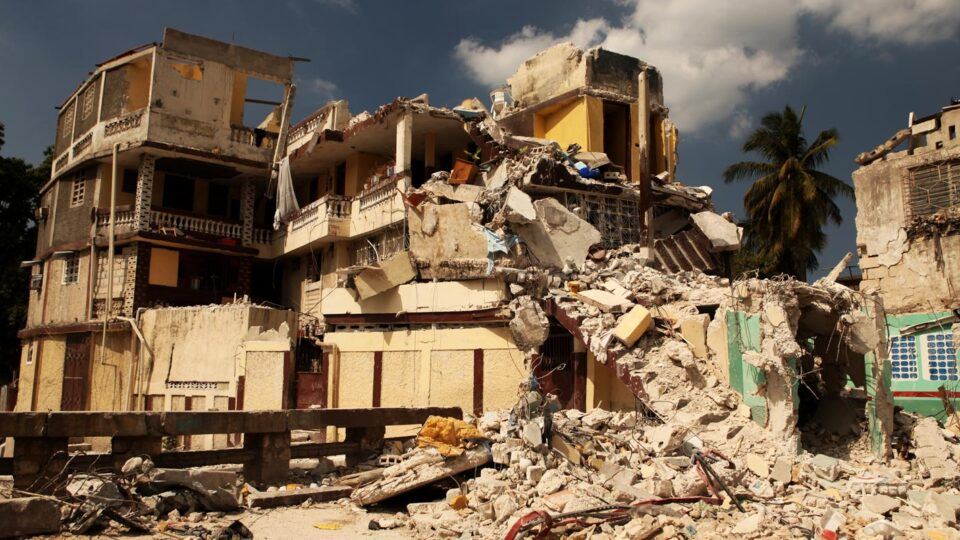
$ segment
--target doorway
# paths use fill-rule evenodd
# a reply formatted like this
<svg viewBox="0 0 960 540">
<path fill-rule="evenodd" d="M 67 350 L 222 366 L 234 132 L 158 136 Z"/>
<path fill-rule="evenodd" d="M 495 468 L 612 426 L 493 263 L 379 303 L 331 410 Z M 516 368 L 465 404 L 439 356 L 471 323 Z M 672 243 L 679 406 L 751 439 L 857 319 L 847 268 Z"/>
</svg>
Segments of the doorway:
<svg viewBox="0 0 960 540">
<path fill-rule="evenodd" d="M 67 335 L 64 360 L 61 406 L 61 411 L 82 411 L 87 409 L 89 390 L 90 358 L 90 333 Z"/>
</svg>

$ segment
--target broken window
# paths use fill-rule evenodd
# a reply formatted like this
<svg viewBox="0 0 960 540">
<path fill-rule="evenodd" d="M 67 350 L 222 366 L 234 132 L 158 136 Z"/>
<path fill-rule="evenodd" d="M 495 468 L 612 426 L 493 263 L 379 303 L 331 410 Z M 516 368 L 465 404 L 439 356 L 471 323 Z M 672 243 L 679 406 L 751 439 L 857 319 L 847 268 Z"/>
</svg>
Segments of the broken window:
<svg viewBox="0 0 960 540">
<path fill-rule="evenodd" d="M 86 180 L 85 176 L 82 172 L 75 175 L 72 182 L 71 197 L 71 207 L 76 207 L 80 206 L 84 203 L 86 188 Z"/>
<path fill-rule="evenodd" d="M 72 254 L 64 258 L 63 261 L 62 284 L 70 284 L 77 283 L 79 279 L 79 256 L 75 253 Z"/>
<path fill-rule="evenodd" d="M 639 202 L 634 199 L 577 192 L 565 192 L 554 196 L 569 210 L 581 217 L 599 230 L 605 247 L 614 247 L 632 243 L 641 243 L 643 239 L 641 227 L 641 215 Z"/>
<path fill-rule="evenodd" d="M 149 97 L 152 62 L 150 56 L 144 56 L 126 64 L 107 71 L 104 76 L 104 88 L 102 102 L 101 120 L 108 120 L 145 108 Z"/>
<path fill-rule="evenodd" d="M 951 160 L 922 166 L 911 170 L 908 178 L 907 203 L 909 218 L 915 218 L 930 215 L 947 208 L 960 204 L 960 160 Z"/>
<path fill-rule="evenodd" d="M 898 380 L 916 380 L 918 377 L 918 365 L 916 344 L 916 340 L 915 336 L 896 336 L 891 339 L 891 366 L 892 378 Z"/>
<path fill-rule="evenodd" d="M 121 190 L 123 193 L 135 194 L 136 192 L 138 180 L 138 171 L 135 169 L 125 169 L 122 181 Z"/>
<path fill-rule="evenodd" d="M 951 125 L 948 129 L 948 136 L 949 140 L 955 140 L 956 138 L 956 127 L 955 125 Z"/>
<path fill-rule="evenodd" d="M 927 378 L 932 381 L 955 381 L 960 380 L 958 376 L 957 355 L 953 334 L 946 332 L 938 332 L 924 336 L 925 344 L 925 361 Z"/>
<path fill-rule="evenodd" d="M 163 189 L 162 205 L 167 208 L 188 211 L 193 211 L 194 207 L 194 180 L 190 178 L 177 175 L 166 174 L 164 178 Z"/>
</svg>

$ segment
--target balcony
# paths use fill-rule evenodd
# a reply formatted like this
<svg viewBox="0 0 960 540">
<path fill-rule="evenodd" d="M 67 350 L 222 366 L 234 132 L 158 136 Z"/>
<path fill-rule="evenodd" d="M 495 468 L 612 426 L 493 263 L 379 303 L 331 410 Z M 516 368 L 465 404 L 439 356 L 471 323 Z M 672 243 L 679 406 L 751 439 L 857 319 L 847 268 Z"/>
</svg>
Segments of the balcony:
<svg viewBox="0 0 960 540">
<path fill-rule="evenodd" d="M 352 200 L 347 196 L 327 195 L 303 207 L 300 211 L 287 225 L 286 230 L 274 235 L 274 245 L 275 255 L 290 253 L 317 241 L 321 241 L 348 238 L 350 228 Z"/>
<path fill-rule="evenodd" d="M 156 210 L 150 210 L 148 216 L 149 230 L 175 236 L 193 236 L 203 240 L 214 241 L 225 239 L 241 242 L 243 235 L 243 225 L 237 222 L 187 213 Z M 115 234 L 122 234 L 136 231 L 138 227 L 134 210 L 129 206 L 120 206 L 115 213 Z M 98 208 L 94 218 L 98 234 L 107 234 L 110 218 L 109 209 Z M 259 239 L 261 244 L 269 244 L 271 237 L 268 230 L 254 229 L 254 244 Z"/>
</svg>

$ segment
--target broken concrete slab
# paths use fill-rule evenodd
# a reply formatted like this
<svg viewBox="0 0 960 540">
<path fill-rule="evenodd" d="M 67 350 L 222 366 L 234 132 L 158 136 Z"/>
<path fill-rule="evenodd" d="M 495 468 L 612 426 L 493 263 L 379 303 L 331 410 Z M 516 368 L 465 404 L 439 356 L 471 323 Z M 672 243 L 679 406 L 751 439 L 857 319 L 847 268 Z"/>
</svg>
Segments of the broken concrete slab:
<svg viewBox="0 0 960 540">
<path fill-rule="evenodd" d="M 383 261 L 376 267 L 365 269 L 354 277 L 354 283 L 361 300 L 369 298 L 413 280 L 417 274 L 416 269 L 410 259 L 409 252 L 403 251 Z"/>
<path fill-rule="evenodd" d="M 606 313 L 621 313 L 632 307 L 634 303 L 622 297 L 606 291 L 598 289 L 590 289 L 577 293 L 577 298 L 584 303 L 595 307 Z"/>
<path fill-rule="evenodd" d="M 726 251 L 734 251 L 740 249 L 740 235 L 737 225 L 727 220 L 714 212 L 705 211 L 690 215 L 693 223 L 707 238 L 711 243 L 713 251 L 719 252 Z"/>
<path fill-rule="evenodd" d="M 59 533 L 61 524 L 60 506 L 51 499 L 36 497 L 20 497 L 22 498 L 0 499 L 0 538 L 8 538 Z"/>
<path fill-rule="evenodd" d="M 537 219 L 537 211 L 530 196 L 519 189 L 515 187 L 510 187 L 504 200 L 505 218 L 508 222 L 520 224 L 524 224 L 529 223 Z"/>
<path fill-rule="evenodd" d="M 707 338 L 707 332 L 711 320 L 709 315 L 705 314 L 699 314 L 685 317 L 680 320 L 680 332 L 682 337 L 690 346 L 693 353 L 697 358 L 708 359 Z"/>
<path fill-rule="evenodd" d="M 424 449 L 415 457 L 410 458 L 399 464 L 386 468 L 382 478 L 376 482 L 357 489 L 351 495 L 352 500 L 362 506 L 373 504 L 451 476 L 488 463 L 491 458 L 490 452 L 484 446 L 465 450 L 463 454 L 452 458 L 444 459 L 434 448 Z"/>
<path fill-rule="evenodd" d="M 632 308 L 629 312 L 621 317 L 613 331 L 613 335 L 619 340 L 629 347 L 634 345 L 644 333 L 646 333 L 652 325 L 652 317 L 649 311 L 645 307 L 637 305 Z"/>
<path fill-rule="evenodd" d="M 485 192 L 485 188 L 483 187 L 471 184 L 450 184 L 446 182 L 434 182 L 425 183 L 421 188 L 436 197 L 442 197 L 454 202 L 475 203 L 479 201 Z"/>
<path fill-rule="evenodd" d="M 884 515 L 900 507 L 901 501 L 895 498 L 885 495 L 877 494 L 863 496 L 860 501 L 862 508 L 879 515 Z"/>
<path fill-rule="evenodd" d="M 347 486 L 322 486 L 315 488 L 311 487 L 295 489 L 290 489 L 283 491 L 250 493 L 247 498 L 247 505 L 252 508 L 269 508 L 300 505 L 308 500 L 315 502 L 327 502 L 349 497 L 354 488 Z"/>
<path fill-rule="evenodd" d="M 590 247 L 601 242 L 602 238 L 600 233 L 596 228 L 567 209 L 555 199 L 551 198 L 537 199 L 533 204 L 537 212 L 537 219 L 527 224 L 516 226 L 517 232 L 532 254 L 543 265 L 562 268 L 569 264 L 581 268 L 588 255 Z"/>
</svg>

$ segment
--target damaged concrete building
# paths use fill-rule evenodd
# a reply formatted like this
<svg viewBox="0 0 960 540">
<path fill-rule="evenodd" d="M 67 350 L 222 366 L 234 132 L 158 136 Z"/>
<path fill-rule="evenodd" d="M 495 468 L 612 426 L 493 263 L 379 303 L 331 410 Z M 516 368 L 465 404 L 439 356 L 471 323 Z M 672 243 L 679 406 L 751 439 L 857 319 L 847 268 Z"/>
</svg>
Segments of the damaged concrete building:
<svg viewBox="0 0 960 540">
<path fill-rule="evenodd" d="M 163 43 L 138 48 L 102 64 L 60 110 L 53 177 L 43 190 L 37 258 L 27 262 L 35 276 L 20 368 L 18 410 L 235 410 L 455 405 L 474 414 L 513 405 L 518 387 L 532 376 L 567 409 L 632 408 L 649 393 L 631 365 L 611 360 L 611 342 L 633 346 L 656 321 L 680 331 L 700 362 L 723 362 L 724 380 L 751 400 L 760 426 L 777 417 L 739 353 L 725 336 L 739 333 L 728 297 L 730 259 L 743 234 L 730 218 L 713 213 L 709 188 L 686 187 L 676 179 L 678 133 L 664 104 L 662 79 L 655 67 L 621 54 L 560 44 L 529 58 L 492 96 L 490 109 L 474 98 L 452 108 L 434 107 L 426 94 L 353 115 L 344 100 L 332 101 L 290 126 L 292 60 L 167 29 Z M 278 84 L 283 97 L 258 128 L 244 127 L 245 112 L 247 80 Z M 832 318 L 818 329 L 823 334 L 844 310 L 824 308 Z M 795 378 L 781 383 L 795 389 Z"/>
<path fill-rule="evenodd" d="M 265 198 L 271 165 L 283 151 L 286 134 L 279 119 L 288 113 L 292 96 L 292 60 L 167 29 L 161 42 L 141 46 L 102 63 L 59 108 L 52 175 L 40 192 L 36 257 L 23 263 L 31 270 L 28 318 L 23 330 L 16 410 L 219 410 L 286 406 L 283 361 L 291 362 L 297 322 L 295 313 L 243 303 L 256 294 L 258 246 L 268 243 L 272 213 Z M 245 113 L 248 84 L 272 85 L 283 98 L 263 123 Z M 245 378 L 244 370 L 260 370 L 264 361 L 277 376 Z M 229 303 L 219 308 L 174 307 Z"/>
<path fill-rule="evenodd" d="M 957 347 L 960 316 L 960 172 L 960 103 L 954 102 L 935 114 L 921 118 L 909 115 L 908 125 L 875 149 L 857 156 L 856 161 L 861 167 L 853 173 L 857 203 L 857 245 L 862 273 L 861 291 L 878 291 L 882 295 L 891 344 L 892 386 L 896 403 L 910 410 L 944 419 L 945 401 L 957 405 L 960 394 Z"/>
</svg>

